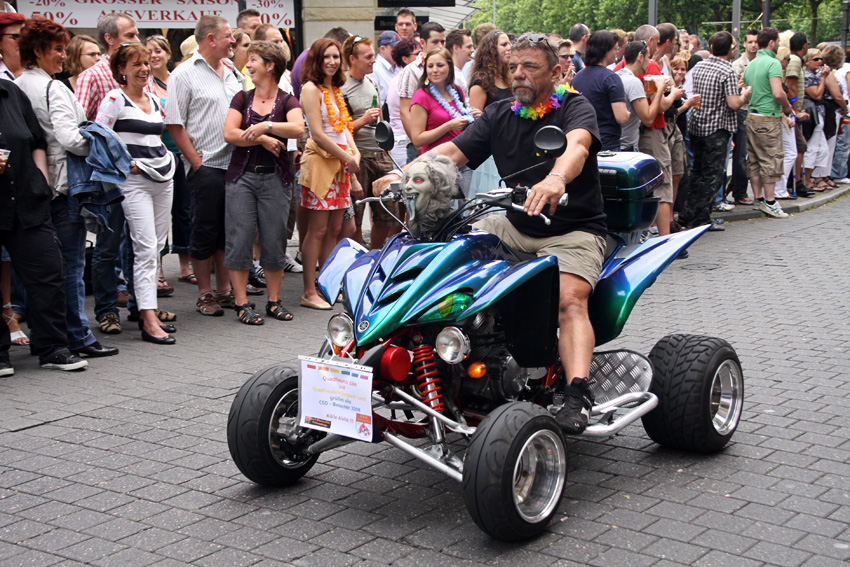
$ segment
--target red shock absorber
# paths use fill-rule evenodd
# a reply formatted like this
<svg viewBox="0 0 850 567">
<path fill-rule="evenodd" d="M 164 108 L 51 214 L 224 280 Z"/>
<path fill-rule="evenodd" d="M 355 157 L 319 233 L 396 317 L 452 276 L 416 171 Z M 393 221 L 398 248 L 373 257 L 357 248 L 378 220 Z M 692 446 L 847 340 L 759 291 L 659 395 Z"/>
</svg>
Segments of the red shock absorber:
<svg viewBox="0 0 850 567">
<path fill-rule="evenodd" d="M 444 404 L 440 390 L 439 379 L 437 375 L 436 364 L 433 347 L 429 345 L 420 345 L 414 348 L 412 365 L 424 403 L 437 411 L 443 412 Z"/>
</svg>

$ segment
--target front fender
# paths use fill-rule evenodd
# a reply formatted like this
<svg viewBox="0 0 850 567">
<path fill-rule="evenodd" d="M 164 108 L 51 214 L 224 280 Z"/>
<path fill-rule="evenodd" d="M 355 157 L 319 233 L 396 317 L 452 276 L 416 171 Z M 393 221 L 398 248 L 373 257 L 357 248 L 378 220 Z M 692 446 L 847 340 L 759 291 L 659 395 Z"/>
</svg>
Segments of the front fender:
<svg viewBox="0 0 850 567">
<path fill-rule="evenodd" d="M 333 250 L 324 265 L 317 278 L 317 289 L 332 306 L 338 297 L 344 275 L 355 261 L 368 252 L 366 248 L 353 240 L 347 238 L 341 240 Z"/>
</svg>

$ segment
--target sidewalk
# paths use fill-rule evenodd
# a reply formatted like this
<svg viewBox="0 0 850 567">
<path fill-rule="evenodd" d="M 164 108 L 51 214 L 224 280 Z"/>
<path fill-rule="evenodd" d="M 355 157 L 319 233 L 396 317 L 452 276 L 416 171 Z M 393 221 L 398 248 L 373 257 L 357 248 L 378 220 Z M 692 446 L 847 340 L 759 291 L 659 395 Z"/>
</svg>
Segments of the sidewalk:
<svg viewBox="0 0 850 567">
<path fill-rule="evenodd" d="M 790 214 L 794 214 L 822 206 L 838 198 L 850 193 L 850 184 L 842 184 L 833 189 L 821 192 L 810 198 L 803 198 L 801 197 L 796 200 L 780 200 L 781 207 L 786 212 Z M 767 217 L 752 205 L 737 205 L 733 211 L 723 213 L 715 212 L 712 213 L 712 218 L 722 219 L 723 223 L 761 218 Z"/>
</svg>

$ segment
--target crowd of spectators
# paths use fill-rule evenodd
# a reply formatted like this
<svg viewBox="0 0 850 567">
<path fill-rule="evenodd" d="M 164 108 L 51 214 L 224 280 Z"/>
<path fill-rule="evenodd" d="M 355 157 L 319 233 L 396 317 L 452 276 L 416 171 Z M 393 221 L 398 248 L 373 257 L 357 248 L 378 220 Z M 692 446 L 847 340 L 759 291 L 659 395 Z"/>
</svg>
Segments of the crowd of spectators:
<svg viewBox="0 0 850 567">
<path fill-rule="evenodd" d="M 159 307 L 158 299 L 174 293 L 162 270 L 162 256 L 169 252 L 179 255 L 179 282 L 197 286 L 197 311 L 219 317 L 232 308 L 240 322 L 251 326 L 294 318 L 280 298 L 285 272 L 302 273 L 302 308 L 332 309 L 315 288 L 316 273 L 341 238 L 349 237 L 376 249 L 400 229 L 403 206 L 363 208 L 354 202 L 395 166 L 375 143 L 375 124 L 387 119 L 396 137 L 392 157 L 401 165 L 457 135 L 493 102 L 512 97 L 511 47 L 514 36 L 486 22 L 473 30 L 447 29 L 432 21 L 419 27 L 412 10 L 400 9 L 394 29 L 373 40 L 335 27 L 294 58 L 286 37 L 253 9 L 240 12 L 234 27 L 223 17 L 204 15 L 181 47 L 182 61 L 175 61 L 168 39 L 155 33 L 141 40 L 132 15 L 115 12 L 99 19 L 96 38 L 72 34 L 50 19 L 0 12 L 0 146 L 6 150 L 0 172 L 0 242 L 4 247 L 0 283 L 4 326 L 0 326 L 0 376 L 11 374 L 10 345 L 28 345 L 44 367 L 77 371 L 93 358 L 118 354 L 118 349 L 98 342 L 85 311 L 86 283 L 94 295 L 95 329 L 106 336 L 124 331 L 119 309 L 128 309 L 125 321 L 138 322 L 142 339 L 156 345 L 175 345 L 176 315 Z M 805 34 L 766 28 L 743 35 L 740 57 L 734 36 L 722 30 L 705 39 L 668 23 L 625 30 L 592 30 L 579 22 L 561 34 L 544 36 L 557 52 L 561 71 L 552 81 L 587 98 L 595 110 L 602 151 L 642 151 L 661 164 L 665 179 L 654 195 L 660 202 L 653 234 L 706 225 L 723 231 L 711 213 L 751 205 L 774 219 L 787 217 L 778 200 L 804 198 L 847 182 L 850 147 L 848 64 L 835 44 L 809 45 Z M 461 169 L 460 188 L 468 197 L 500 183 L 492 158 L 473 170 Z M 85 279 L 87 234 L 95 233 L 90 282 Z M 268 294 L 265 309 L 258 309 L 248 296 Z M 297 226 L 299 250 L 285 249 Z M 371 231 L 364 239 L 363 218 L 369 212 Z M 30 336 L 19 325 L 25 316 Z"/>
</svg>

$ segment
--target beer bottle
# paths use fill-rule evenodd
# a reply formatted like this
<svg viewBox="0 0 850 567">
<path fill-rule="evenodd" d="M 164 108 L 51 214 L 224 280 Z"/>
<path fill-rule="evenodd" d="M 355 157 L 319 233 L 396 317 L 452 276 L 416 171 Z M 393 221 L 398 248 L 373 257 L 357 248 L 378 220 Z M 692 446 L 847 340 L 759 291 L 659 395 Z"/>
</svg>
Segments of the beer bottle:
<svg viewBox="0 0 850 567">
<path fill-rule="evenodd" d="M 378 97 L 377 95 L 373 95 L 372 103 L 371 104 L 370 109 L 374 108 L 378 108 Z M 374 122 L 369 124 L 369 126 L 376 127 L 380 119 L 376 119 Z"/>
</svg>

